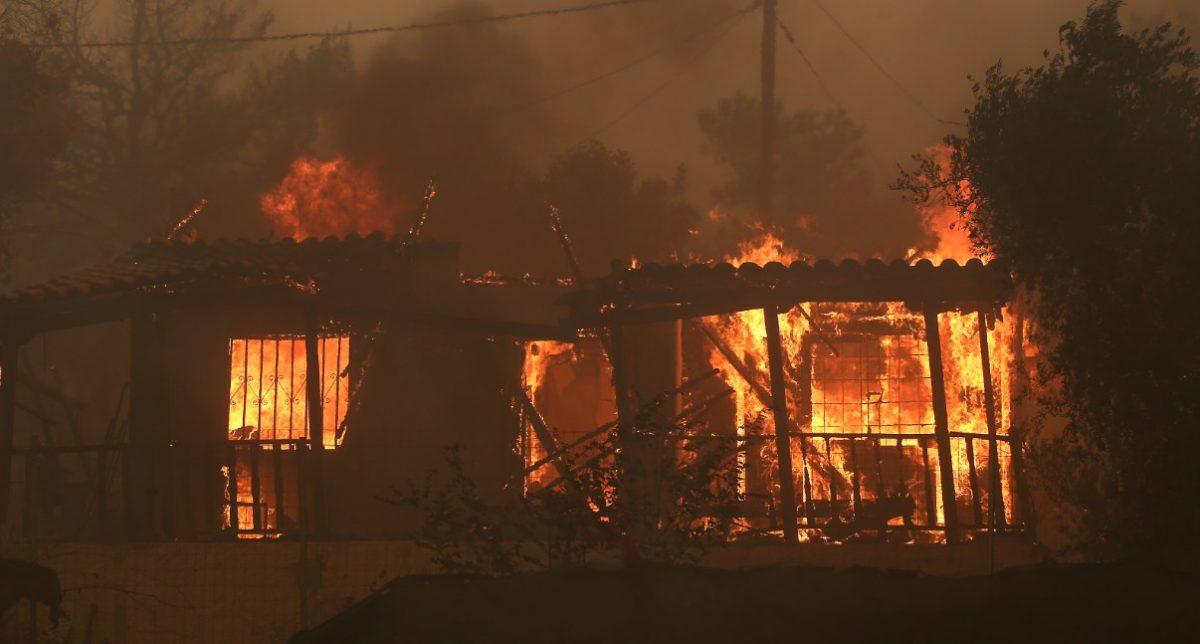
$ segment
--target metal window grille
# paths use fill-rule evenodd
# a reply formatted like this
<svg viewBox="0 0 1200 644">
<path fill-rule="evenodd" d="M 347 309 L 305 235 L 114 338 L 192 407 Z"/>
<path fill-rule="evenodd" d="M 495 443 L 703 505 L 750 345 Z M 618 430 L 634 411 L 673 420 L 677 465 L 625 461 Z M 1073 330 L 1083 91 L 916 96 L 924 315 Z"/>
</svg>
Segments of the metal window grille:
<svg viewBox="0 0 1200 644">
<path fill-rule="evenodd" d="M 296 458 L 282 458 L 282 452 L 295 451 L 299 443 L 308 440 L 310 423 L 307 393 L 307 357 L 305 341 L 301 335 L 232 340 L 229 345 L 230 365 L 230 384 L 228 436 L 232 452 L 231 463 L 221 467 L 226 480 L 233 479 L 226 492 L 227 502 L 233 502 L 238 534 L 253 535 L 277 533 L 294 524 L 300 479 Z M 329 336 L 320 338 L 318 351 L 321 379 L 323 430 L 322 443 L 325 449 L 336 449 L 348 404 L 350 340 L 348 336 Z"/>
</svg>

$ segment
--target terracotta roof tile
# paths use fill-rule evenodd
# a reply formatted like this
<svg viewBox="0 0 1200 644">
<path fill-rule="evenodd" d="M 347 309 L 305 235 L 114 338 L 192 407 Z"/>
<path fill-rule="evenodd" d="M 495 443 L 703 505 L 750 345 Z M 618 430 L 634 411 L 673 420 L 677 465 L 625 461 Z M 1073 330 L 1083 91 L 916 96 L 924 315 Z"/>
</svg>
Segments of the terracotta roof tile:
<svg viewBox="0 0 1200 644">
<path fill-rule="evenodd" d="M 350 267 L 382 269 L 398 267 L 404 245 L 403 237 L 374 233 L 366 237 L 352 235 L 342 238 L 307 239 L 299 243 L 291 239 L 198 241 L 193 243 L 154 241 L 137 244 L 125 254 L 106 264 L 91 267 L 0 295 L 0 306 L 18 305 L 40 300 L 98 296 L 119 293 L 152 286 L 171 286 L 190 281 L 209 281 L 217 279 L 262 277 L 307 280 L 331 270 Z"/>
</svg>

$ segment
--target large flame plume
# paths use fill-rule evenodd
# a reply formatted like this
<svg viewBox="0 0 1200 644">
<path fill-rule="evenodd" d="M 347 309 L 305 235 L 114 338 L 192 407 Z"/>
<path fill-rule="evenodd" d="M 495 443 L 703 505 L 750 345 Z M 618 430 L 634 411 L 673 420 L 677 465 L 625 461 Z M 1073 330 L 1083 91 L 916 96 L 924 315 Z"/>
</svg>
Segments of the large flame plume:
<svg viewBox="0 0 1200 644">
<path fill-rule="evenodd" d="M 341 156 L 325 161 L 302 155 L 294 160 L 288 173 L 276 188 L 261 197 L 261 209 L 273 226 L 275 234 L 300 240 L 309 237 L 341 236 L 351 233 L 366 235 L 376 231 L 393 232 L 397 222 L 408 209 L 383 195 L 380 180 L 374 171 L 360 167 Z"/>
</svg>

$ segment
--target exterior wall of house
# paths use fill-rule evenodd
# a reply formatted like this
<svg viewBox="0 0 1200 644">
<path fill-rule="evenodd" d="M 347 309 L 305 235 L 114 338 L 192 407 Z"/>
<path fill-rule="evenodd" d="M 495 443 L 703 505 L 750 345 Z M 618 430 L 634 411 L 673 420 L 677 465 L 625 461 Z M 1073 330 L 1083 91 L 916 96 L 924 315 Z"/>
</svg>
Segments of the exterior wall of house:
<svg viewBox="0 0 1200 644">
<path fill-rule="evenodd" d="M 129 322 L 115 322 L 41 334 L 20 347 L 20 370 L 23 376 L 17 387 L 13 445 L 23 450 L 34 446 L 93 444 L 124 440 L 127 427 L 130 359 Z M 22 541 L 25 521 L 34 521 L 52 532 L 77 535 L 85 528 L 80 524 L 93 510 L 89 502 L 95 489 L 95 455 L 78 454 L 13 456 L 7 520 L 0 527 L 0 542 Z M 27 482 L 33 480 L 34 486 L 27 491 Z"/>
<path fill-rule="evenodd" d="M 116 408 L 129 381 L 130 358 L 129 347 L 129 322 L 120 321 L 54 331 L 39 335 L 23 345 L 20 350 L 21 372 L 32 377 L 32 382 L 18 385 L 14 446 L 29 446 L 36 437 L 42 444 L 63 444 L 102 441 L 115 414 L 119 425 L 126 415 Z"/>
</svg>

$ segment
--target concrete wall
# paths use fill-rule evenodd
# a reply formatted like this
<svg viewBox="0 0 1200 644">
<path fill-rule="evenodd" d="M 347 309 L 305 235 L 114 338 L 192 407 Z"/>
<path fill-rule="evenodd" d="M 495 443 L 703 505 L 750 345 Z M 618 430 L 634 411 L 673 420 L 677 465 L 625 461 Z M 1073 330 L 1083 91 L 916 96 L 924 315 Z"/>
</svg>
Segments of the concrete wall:
<svg viewBox="0 0 1200 644">
<path fill-rule="evenodd" d="M 38 610 L 39 642 L 111 642 L 115 644 L 194 642 L 281 642 L 301 626 L 301 593 L 297 580 L 302 546 L 296 542 L 262 541 L 258 542 L 125 544 L 56 544 L 37 547 L 37 561 L 56 570 L 63 585 L 65 618 L 53 629 L 44 607 Z M 327 618 L 394 576 L 432 571 L 425 554 L 406 541 L 316 542 L 307 544 L 307 554 L 316 584 L 309 594 L 309 614 L 314 623 Z M 30 604 L 23 601 L 0 620 L 0 642 L 27 642 Z M 19 547 L 5 556 L 28 556 L 29 550 Z"/>
<path fill-rule="evenodd" d="M 38 611 L 39 642 L 110 642 L 114 644 L 196 642 L 279 642 L 301 627 L 301 595 L 297 578 L 302 546 L 296 542 L 254 542 L 133 545 L 127 544 L 59 544 L 37 547 L 36 556 L 41 563 L 57 570 L 64 589 L 66 617 L 56 629 L 51 627 L 44 608 Z M 983 575 L 989 568 L 986 542 L 949 547 L 873 544 L 783 546 L 775 543 L 743 544 L 710 552 L 700 563 L 719 568 L 748 568 L 784 564 L 800 564 L 838 568 L 864 566 L 949 575 Z M 309 592 L 309 623 L 318 624 L 396 576 L 435 572 L 426 553 L 406 541 L 310 542 L 306 548 L 314 585 Z M 1040 551 L 1019 541 L 997 540 L 995 555 L 996 568 L 1035 563 L 1042 557 Z M 23 601 L 0 620 L 0 642 L 27 642 L 30 605 Z M 19 549 L 7 555 L 27 555 L 29 550 Z"/>
</svg>

